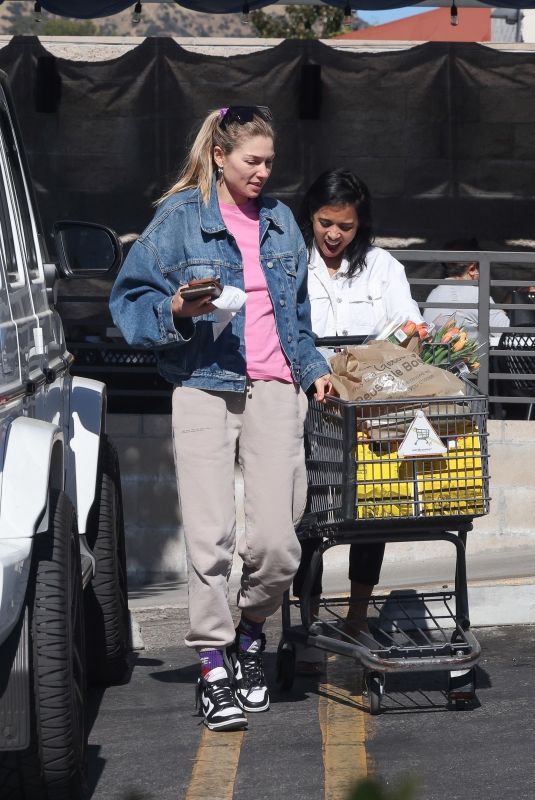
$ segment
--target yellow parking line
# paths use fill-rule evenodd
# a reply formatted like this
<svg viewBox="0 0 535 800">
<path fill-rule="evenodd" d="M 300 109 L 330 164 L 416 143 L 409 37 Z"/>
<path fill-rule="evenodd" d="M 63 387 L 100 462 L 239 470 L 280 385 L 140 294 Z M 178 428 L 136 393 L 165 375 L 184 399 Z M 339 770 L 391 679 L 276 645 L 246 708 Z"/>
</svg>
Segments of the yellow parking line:
<svg viewBox="0 0 535 800">
<path fill-rule="evenodd" d="M 356 780 L 366 777 L 368 770 L 365 744 L 367 714 L 363 710 L 361 687 L 356 685 L 360 682 L 355 663 L 350 659 L 332 654 L 326 659 L 327 669 L 325 681 L 320 684 L 319 717 L 323 743 L 324 780 L 325 784 L 324 794 L 325 800 L 346 800 L 349 790 Z"/>
<path fill-rule="evenodd" d="M 213 732 L 204 727 L 194 764 L 190 783 L 184 800 L 232 800 L 241 749 L 245 731 L 223 732 Z"/>
</svg>

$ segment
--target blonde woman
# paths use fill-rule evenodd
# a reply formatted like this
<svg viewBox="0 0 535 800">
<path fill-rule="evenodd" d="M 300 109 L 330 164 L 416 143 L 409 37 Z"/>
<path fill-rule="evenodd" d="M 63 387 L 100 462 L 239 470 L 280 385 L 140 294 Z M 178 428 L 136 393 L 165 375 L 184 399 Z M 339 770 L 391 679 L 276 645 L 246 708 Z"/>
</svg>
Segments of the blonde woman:
<svg viewBox="0 0 535 800">
<path fill-rule="evenodd" d="M 245 728 L 247 712 L 261 712 L 270 706 L 262 663 L 265 638 L 261 628 L 266 618 L 277 611 L 297 569 L 301 550 L 294 530 L 307 502 L 302 429 L 307 406 L 305 391 L 312 386 L 319 401 L 330 388 L 328 366 L 314 346 L 307 293 L 307 250 L 292 214 L 285 205 L 262 194 L 275 159 L 273 122 L 268 107 L 233 106 L 208 113 L 177 181 L 160 200 L 155 217 L 131 249 L 112 292 L 110 306 L 114 320 L 130 344 L 155 349 L 161 374 L 174 385 L 172 423 L 177 480 L 187 552 L 190 626 L 185 643 L 198 652 L 202 668 L 197 688 L 205 723 L 213 731 Z M 236 631 L 228 601 L 228 584 L 235 542 L 234 462 L 237 445 L 244 478 L 245 532 L 237 547 L 244 564 L 237 603 L 242 615 Z M 213 301 L 223 286 L 246 291 L 246 304 L 221 328 Z"/>
</svg>

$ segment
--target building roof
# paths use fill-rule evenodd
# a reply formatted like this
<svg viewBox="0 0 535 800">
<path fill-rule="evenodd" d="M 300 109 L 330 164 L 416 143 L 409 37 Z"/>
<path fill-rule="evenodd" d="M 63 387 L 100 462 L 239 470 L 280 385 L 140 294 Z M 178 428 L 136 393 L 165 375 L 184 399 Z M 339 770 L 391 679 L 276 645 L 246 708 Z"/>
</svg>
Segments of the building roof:
<svg viewBox="0 0 535 800">
<path fill-rule="evenodd" d="M 450 8 L 442 7 L 435 10 L 417 14 L 392 22 L 380 25 L 368 27 L 337 36 L 337 39 L 397 40 L 402 41 L 482 42 L 491 41 L 491 8 L 468 8 L 462 7 L 458 9 L 458 26 L 451 26 Z"/>
</svg>

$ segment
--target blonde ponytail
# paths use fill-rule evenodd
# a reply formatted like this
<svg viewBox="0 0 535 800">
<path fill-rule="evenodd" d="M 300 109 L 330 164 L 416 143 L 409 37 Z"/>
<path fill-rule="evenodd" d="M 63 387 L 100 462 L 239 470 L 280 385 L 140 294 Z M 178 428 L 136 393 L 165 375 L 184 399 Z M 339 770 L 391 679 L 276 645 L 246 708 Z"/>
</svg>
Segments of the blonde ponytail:
<svg viewBox="0 0 535 800">
<path fill-rule="evenodd" d="M 157 201 L 158 205 L 177 192 L 191 188 L 198 188 L 206 206 L 208 203 L 211 191 L 214 168 L 213 156 L 214 134 L 219 124 L 219 111 L 215 110 L 210 112 L 204 121 L 190 149 L 189 153 L 176 181 Z"/>
<path fill-rule="evenodd" d="M 274 140 L 275 136 L 271 123 L 255 115 L 252 120 L 243 124 L 236 122 L 229 123 L 224 130 L 220 127 L 221 114 L 220 110 L 213 110 L 207 115 L 192 145 L 177 179 L 175 183 L 156 201 L 155 205 L 159 205 L 176 193 L 191 188 L 197 188 L 205 204 L 209 204 L 215 166 L 213 156 L 214 147 L 219 146 L 224 154 L 230 154 L 240 140 L 258 135 L 268 137 Z"/>
</svg>

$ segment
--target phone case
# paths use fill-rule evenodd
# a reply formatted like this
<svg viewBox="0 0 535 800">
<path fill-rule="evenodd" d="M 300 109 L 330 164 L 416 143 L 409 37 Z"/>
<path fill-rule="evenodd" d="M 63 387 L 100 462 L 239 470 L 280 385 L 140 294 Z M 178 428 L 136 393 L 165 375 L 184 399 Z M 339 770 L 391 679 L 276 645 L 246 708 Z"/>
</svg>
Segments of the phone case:
<svg viewBox="0 0 535 800">
<path fill-rule="evenodd" d="M 183 299 L 187 301 L 197 299 L 201 297 L 208 296 L 212 299 L 219 297 L 222 291 L 222 287 L 216 279 L 202 279 L 195 281 L 190 281 L 189 285 L 181 288 L 180 293 Z"/>
</svg>

